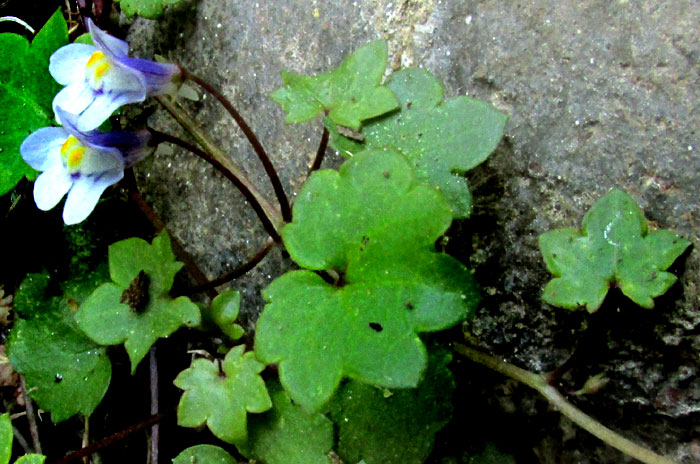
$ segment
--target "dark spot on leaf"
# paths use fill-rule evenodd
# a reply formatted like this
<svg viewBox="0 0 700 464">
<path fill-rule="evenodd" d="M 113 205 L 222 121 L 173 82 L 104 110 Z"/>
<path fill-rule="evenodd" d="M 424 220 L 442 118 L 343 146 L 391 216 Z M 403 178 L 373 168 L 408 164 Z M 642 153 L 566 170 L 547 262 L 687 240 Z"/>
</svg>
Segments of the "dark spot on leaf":
<svg viewBox="0 0 700 464">
<path fill-rule="evenodd" d="M 367 246 L 369 244 L 370 240 L 370 238 L 365 235 L 363 235 L 361 239 L 362 244 L 363 246 Z"/>
<path fill-rule="evenodd" d="M 414 306 L 412 302 L 408 301 L 404 303 L 404 305 L 405 307 L 410 310 L 414 309 Z"/>
<path fill-rule="evenodd" d="M 351 102 L 356 102 L 356 99 L 353 95 L 350 99 Z"/>
<path fill-rule="evenodd" d="M 144 311 L 149 301 L 148 291 L 150 283 L 150 279 L 145 271 L 141 270 L 135 279 L 133 279 L 128 288 L 123 291 L 120 300 L 121 303 L 126 304 L 132 309 L 138 313 L 140 313 Z"/>
<path fill-rule="evenodd" d="M 386 178 L 390 178 L 391 174 L 389 171 L 383 171 L 383 176 Z"/>
<path fill-rule="evenodd" d="M 556 253 L 552 253 L 552 258 L 557 258 L 557 254 Z"/>
<path fill-rule="evenodd" d="M 408 109 L 410 109 L 412 105 L 412 102 L 408 101 L 410 102 L 407 102 L 406 107 Z"/>
<path fill-rule="evenodd" d="M 56 374 L 54 380 L 54 382 L 58 384 L 58 383 L 62 382 L 63 378 L 64 377 L 60 374 Z"/>
<path fill-rule="evenodd" d="M 374 322 L 370 322 L 369 325 L 370 328 L 377 332 L 381 332 L 383 329 L 382 325 L 379 323 Z"/>
<path fill-rule="evenodd" d="M 423 133 L 418 133 L 418 135 L 417 133 L 418 137 L 422 137 L 423 135 Z"/>
<path fill-rule="evenodd" d="M 655 272 L 651 272 L 650 276 L 649 281 L 654 281 L 657 277 L 657 273 Z"/>
</svg>

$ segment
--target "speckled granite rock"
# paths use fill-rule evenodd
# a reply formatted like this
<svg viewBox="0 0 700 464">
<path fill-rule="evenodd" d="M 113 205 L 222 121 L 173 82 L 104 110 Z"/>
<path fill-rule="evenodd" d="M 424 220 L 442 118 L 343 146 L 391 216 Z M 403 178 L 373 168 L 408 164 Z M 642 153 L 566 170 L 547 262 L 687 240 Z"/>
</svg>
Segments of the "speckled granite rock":
<svg viewBox="0 0 700 464">
<path fill-rule="evenodd" d="M 695 248 L 676 265 L 682 281 L 649 312 L 621 302 L 620 311 L 596 318 L 543 305 L 538 296 L 548 276 L 537 247 L 538 235 L 555 227 L 576 227 L 594 201 L 615 186 L 624 189 L 640 202 L 649 219 L 700 244 L 700 161 L 699 44 L 700 4 L 696 1 L 523 1 L 405 0 L 312 1 L 184 0 L 157 22 L 138 20 L 129 31 L 132 45 L 142 56 L 160 52 L 208 79 L 236 102 L 272 157 L 289 192 L 298 192 L 321 135 L 320 123 L 285 126 L 281 109 L 266 96 L 281 84 L 279 72 L 284 69 L 319 74 L 340 62 L 345 55 L 370 39 L 382 37 L 390 41 L 390 68 L 420 64 L 444 80 L 448 96 L 466 94 L 488 101 L 512 115 L 502 145 L 488 161 L 469 174 L 476 203 L 475 215 L 454 227 L 447 248 L 472 265 L 487 294 L 482 309 L 468 328 L 484 348 L 533 371 L 549 371 L 565 361 L 588 326 L 598 336 L 564 381 L 574 391 L 591 375 L 604 371 L 611 381 L 601 392 L 573 400 L 578 406 L 624 434 L 684 462 L 700 462 L 700 382 L 697 375 L 700 356 L 700 254 Z M 251 256 L 266 238 L 264 232 L 235 189 L 207 165 L 178 151 L 155 158 L 137 172 L 144 191 L 211 278 L 224 272 Z M 527 440 L 516 447 L 533 460 L 550 463 L 625 463 L 629 460 L 553 413 L 524 387 L 513 387 L 497 376 L 487 376 L 478 388 L 509 421 L 533 421 Z M 268 185 L 250 147 L 220 108 L 209 98 L 189 106 L 197 117 L 260 185 Z M 234 284 L 246 292 L 246 310 L 252 321 L 262 302 L 256 294 L 275 276 L 292 265 L 277 249 L 255 272 Z M 163 111 L 156 108 L 150 124 L 161 129 L 178 130 Z M 438 448 L 436 462 L 462 462 Z M 469 372 L 469 363 L 460 363 L 459 369 Z"/>
</svg>

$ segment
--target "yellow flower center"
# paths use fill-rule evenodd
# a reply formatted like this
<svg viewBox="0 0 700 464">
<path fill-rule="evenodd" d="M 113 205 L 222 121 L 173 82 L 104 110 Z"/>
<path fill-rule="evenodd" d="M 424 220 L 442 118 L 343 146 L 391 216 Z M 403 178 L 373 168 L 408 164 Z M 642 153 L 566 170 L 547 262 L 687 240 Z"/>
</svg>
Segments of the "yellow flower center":
<svg viewBox="0 0 700 464">
<path fill-rule="evenodd" d="M 63 163 L 71 174 L 79 171 L 80 164 L 81 164 L 85 155 L 86 149 L 78 140 L 75 136 L 69 136 L 61 147 L 60 152 Z"/>
<path fill-rule="evenodd" d="M 95 51 L 90 57 L 87 62 L 85 70 L 87 80 L 90 86 L 95 90 L 100 90 L 102 86 L 102 82 L 104 77 L 111 67 L 111 64 L 103 52 L 99 51 Z"/>
</svg>

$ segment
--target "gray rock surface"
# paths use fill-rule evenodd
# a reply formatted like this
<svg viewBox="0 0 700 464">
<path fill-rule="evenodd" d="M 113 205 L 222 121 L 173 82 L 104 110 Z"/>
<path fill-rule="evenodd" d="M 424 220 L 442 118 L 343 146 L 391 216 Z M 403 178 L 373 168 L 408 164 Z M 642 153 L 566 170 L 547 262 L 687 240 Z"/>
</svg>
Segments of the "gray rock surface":
<svg viewBox="0 0 700 464">
<path fill-rule="evenodd" d="M 549 371 L 565 362 L 587 327 L 597 326 L 596 350 L 588 349 L 563 382 L 576 391 L 589 375 L 604 372 L 611 382 L 598 393 L 572 400 L 581 408 L 623 434 L 685 463 L 700 462 L 700 382 L 698 378 L 700 343 L 700 253 L 694 248 L 676 266 L 681 282 L 650 311 L 621 303 L 620 311 L 604 319 L 550 307 L 540 302 L 541 289 L 549 278 L 537 247 L 538 235 L 556 227 L 579 227 L 582 217 L 595 200 L 616 186 L 637 198 L 649 218 L 663 228 L 674 229 L 697 244 L 700 233 L 700 78 L 700 4 L 694 0 L 536 1 L 387 0 L 325 1 L 183 0 L 157 22 L 137 20 L 129 32 L 133 49 L 142 57 L 158 53 L 176 61 L 212 82 L 237 104 L 279 168 L 285 187 L 292 195 L 300 189 L 320 138 L 321 122 L 286 126 L 282 110 L 267 95 L 282 84 L 278 73 L 284 69 L 313 74 L 327 71 L 367 40 L 386 37 L 390 47 L 390 69 L 422 65 L 444 80 L 447 97 L 465 94 L 487 101 L 511 114 L 503 143 L 488 161 L 469 173 L 476 205 L 474 216 L 455 226 L 447 248 L 470 264 L 485 289 L 485 304 L 467 328 L 485 349 L 533 371 Z M 137 171 L 143 190 L 209 276 L 214 277 L 246 260 L 265 241 L 265 233 L 236 190 L 225 179 L 199 160 L 178 150 L 170 155 L 158 155 Z M 514 387 L 498 376 L 489 376 L 481 390 L 492 396 L 495 409 L 535 424 L 526 445 L 542 463 L 606 463 L 631 461 L 552 412 L 525 387 Z M 210 97 L 188 106 L 213 136 L 273 198 L 252 149 L 224 112 Z M 246 312 L 252 325 L 262 303 L 258 291 L 292 264 L 276 249 L 255 272 L 232 284 L 245 292 Z M 183 134 L 163 111 L 157 107 L 149 122 L 155 127 Z M 454 457 L 442 457 L 436 462 L 463 462 Z M 330 158 L 324 166 L 338 166 L 339 158 Z"/>
</svg>

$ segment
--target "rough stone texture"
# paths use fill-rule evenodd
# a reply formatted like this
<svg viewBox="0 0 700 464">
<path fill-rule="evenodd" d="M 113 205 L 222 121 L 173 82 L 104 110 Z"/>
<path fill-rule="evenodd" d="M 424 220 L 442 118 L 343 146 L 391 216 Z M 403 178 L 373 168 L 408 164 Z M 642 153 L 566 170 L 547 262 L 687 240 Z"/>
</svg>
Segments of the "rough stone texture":
<svg viewBox="0 0 700 464">
<path fill-rule="evenodd" d="M 599 393 L 573 399 L 576 404 L 614 429 L 682 462 L 700 462 L 700 382 L 697 377 L 700 348 L 699 252 L 694 248 L 674 267 L 682 276 L 678 285 L 649 312 L 620 301 L 620 310 L 596 318 L 543 305 L 538 296 L 549 277 L 538 251 L 537 236 L 555 227 L 579 227 L 581 218 L 595 200 L 616 186 L 637 198 L 649 218 L 663 228 L 674 229 L 697 244 L 700 233 L 700 164 L 699 43 L 700 5 L 696 0 L 532 1 L 397 0 L 319 1 L 184 0 L 157 22 L 137 20 L 129 36 L 138 55 L 158 53 L 179 62 L 216 85 L 237 104 L 270 153 L 289 192 L 299 192 L 320 136 L 320 121 L 287 127 L 281 110 L 267 95 L 281 84 L 279 72 L 284 69 L 315 74 L 337 65 L 345 55 L 370 39 L 384 37 L 390 42 L 390 69 L 413 65 L 425 66 L 445 82 L 447 97 L 465 94 L 488 101 L 511 114 L 503 143 L 489 160 L 469 174 L 476 203 L 474 216 L 454 227 L 447 249 L 471 264 L 486 291 L 483 307 L 468 328 L 484 349 L 533 371 L 548 371 L 563 363 L 583 336 L 586 325 L 596 335 L 563 383 L 578 390 L 589 375 L 605 372 L 610 381 Z M 180 151 L 154 158 L 137 172 L 145 192 L 211 278 L 252 256 L 266 235 L 235 189 L 204 163 Z M 481 390 L 507 419 L 532 421 L 529 441 L 521 446 L 545 463 L 606 463 L 631 461 L 552 412 L 524 387 L 514 387 L 498 376 L 488 376 Z M 189 106 L 218 142 L 233 154 L 259 185 L 268 185 L 251 149 L 222 109 L 208 98 Z M 246 311 L 252 322 L 261 306 L 259 290 L 291 265 L 278 249 L 253 273 L 233 285 L 245 290 Z M 163 111 L 157 108 L 149 121 L 157 128 L 179 131 Z M 439 462 L 463 462 L 436 449 Z M 459 370 L 473 369 L 469 363 L 459 363 Z"/>
</svg>

